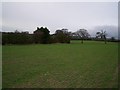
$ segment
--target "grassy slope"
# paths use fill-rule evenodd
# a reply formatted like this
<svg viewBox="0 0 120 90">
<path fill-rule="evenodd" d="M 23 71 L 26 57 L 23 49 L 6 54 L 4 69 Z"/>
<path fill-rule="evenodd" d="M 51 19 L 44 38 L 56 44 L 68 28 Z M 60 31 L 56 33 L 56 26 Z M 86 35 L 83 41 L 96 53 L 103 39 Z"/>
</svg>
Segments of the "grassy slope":
<svg viewBox="0 0 120 90">
<path fill-rule="evenodd" d="M 0 72 L 2 72 L 2 45 L 0 45 Z M 0 73 L 0 90 L 2 87 L 2 73 Z"/>
<path fill-rule="evenodd" d="M 47 88 L 54 87 L 74 87 L 89 88 L 104 87 L 102 88 L 109 87 L 117 87 L 117 67 L 118 61 L 117 63 L 118 57 L 118 47 L 116 43 L 111 43 L 105 44 L 102 42 L 91 42 L 87 41 L 83 44 L 82 44 L 78 41 L 72 41 L 72 43 L 70 44 L 60 44 L 40 45 L 21 45 L 7 46 L 3 46 L 3 87 L 44 87 L 42 88 L 49 87 Z"/>
</svg>

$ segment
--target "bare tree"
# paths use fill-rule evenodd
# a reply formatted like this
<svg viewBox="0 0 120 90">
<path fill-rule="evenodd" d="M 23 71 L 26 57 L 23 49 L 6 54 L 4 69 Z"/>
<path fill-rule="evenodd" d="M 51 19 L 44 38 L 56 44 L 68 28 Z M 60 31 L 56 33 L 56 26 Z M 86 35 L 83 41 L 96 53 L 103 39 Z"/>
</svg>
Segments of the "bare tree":
<svg viewBox="0 0 120 90">
<path fill-rule="evenodd" d="M 90 35 L 86 29 L 80 29 L 73 34 L 76 35 L 81 39 L 81 43 L 83 43 L 83 40 L 89 38 L 90 36 Z"/>
<path fill-rule="evenodd" d="M 99 37 L 105 41 L 105 45 L 106 43 L 106 38 L 107 34 L 106 31 L 101 30 L 101 32 L 97 32 L 96 34 L 96 38 L 100 38 Z"/>
</svg>

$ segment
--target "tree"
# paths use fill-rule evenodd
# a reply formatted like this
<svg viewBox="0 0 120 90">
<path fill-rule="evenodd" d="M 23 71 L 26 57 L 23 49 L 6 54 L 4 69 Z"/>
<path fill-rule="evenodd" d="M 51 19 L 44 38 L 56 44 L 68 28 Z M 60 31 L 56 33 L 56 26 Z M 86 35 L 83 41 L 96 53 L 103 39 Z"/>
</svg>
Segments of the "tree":
<svg viewBox="0 0 120 90">
<path fill-rule="evenodd" d="M 50 31 L 45 27 L 46 28 L 40 27 L 42 28 L 37 27 L 37 30 L 34 31 L 34 39 L 35 43 L 41 43 L 45 44 L 49 43 L 50 34 L 49 33 Z"/>
<path fill-rule="evenodd" d="M 70 43 L 70 38 L 69 34 L 68 29 L 63 29 L 59 30 L 56 30 L 55 34 L 55 38 L 57 42 L 62 43 Z"/>
<path fill-rule="evenodd" d="M 111 37 L 110 39 L 111 41 L 115 41 L 115 37 Z"/>
<path fill-rule="evenodd" d="M 106 31 L 101 30 L 101 32 L 97 32 L 96 34 L 96 38 L 100 38 L 99 37 L 103 40 L 105 41 L 105 45 L 106 43 L 106 35 L 107 37 Z"/>
<path fill-rule="evenodd" d="M 28 44 L 29 40 L 29 36 L 28 38 L 29 34 L 29 32 L 20 32 L 17 30 L 14 32 L 2 32 L 2 42 L 3 46 L 5 44 Z M 32 43 L 32 42 L 31 41 L 31 43 Z"/>
<path fill-rule="evenodd" d="M 47 28 L 46 26 L 43 31 L 44 35 L 43 33 L 43 43 L 45 44 L 49 43 L 50 36 L 49 32 L 50 32 Z"/>
<path fill-rule="evenodd" d="M 78 31 L 74 32 L 74 35 L 78 36 L 81 40 L 81 42 L 82 44 L 84 39 L 88 39 L 90 36 L 90 35 L 86 29 L 79 29 Z"/>
</svg>

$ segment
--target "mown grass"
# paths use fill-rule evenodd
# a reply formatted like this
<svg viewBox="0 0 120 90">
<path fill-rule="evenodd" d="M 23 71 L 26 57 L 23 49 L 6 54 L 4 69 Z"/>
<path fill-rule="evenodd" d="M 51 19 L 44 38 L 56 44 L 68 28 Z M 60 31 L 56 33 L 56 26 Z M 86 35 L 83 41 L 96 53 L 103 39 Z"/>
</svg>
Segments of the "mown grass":
<svg viewBox="0 0 120 90">
<path fill-rule="evenodd" d="M 106 44 L 103 43 L 105 42 L 90 41 L 86 41 L 82 44 L 78 41 L 72 41 L 71 44 L 51 44 L 45 45 L 41 44 L 33 45 L 9 45 L 3 46 L 3 50 L 2 54 L 3 58 L 2 63 L 3 61 L 3 84 L 3 88 L 16 88 L 14 87 L 22 88 L 26 87 L 31 88 L 83 88 L 114 88 L 118 86 L 118 67 L 117 69 L 118 63 L 118 45 L 119 44 L 110 42 Z"/>
</svg>

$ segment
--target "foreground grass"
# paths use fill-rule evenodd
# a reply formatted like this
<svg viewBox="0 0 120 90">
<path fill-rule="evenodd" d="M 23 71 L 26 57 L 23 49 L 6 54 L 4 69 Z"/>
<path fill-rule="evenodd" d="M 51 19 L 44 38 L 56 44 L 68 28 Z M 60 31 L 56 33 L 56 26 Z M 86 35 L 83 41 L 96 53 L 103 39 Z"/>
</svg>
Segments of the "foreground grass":
<svg viewBox="0 0 120 90">
<path fill-rule="evenodd" d="M 88 41 L 84 42 L 84 44 L 81 44 L 80 41 L 72 41 L 72 43 L 70 44 L 59 44 L 41 45 L 43 44 L 35 45 L 15 45 L 3 46 L 3 88 L 12 87 L 17 87 L 21 88 L 25 87 L 32 88 L 58 88 L 63 87 L 72 88 L 70 87 L 77 88 L 98 88 L 96 87 L 105 88 L 113 88 L 117 87 L 118 83 L 117 82 L 118 78 L 117 77 L 118 72 L 117 67 L 118 61 L 118 47 L 117 43 L 113 43 L 109 42 L 108 44 L 104 44 L 104 42 L 100 42 Z"/>
</svg>

